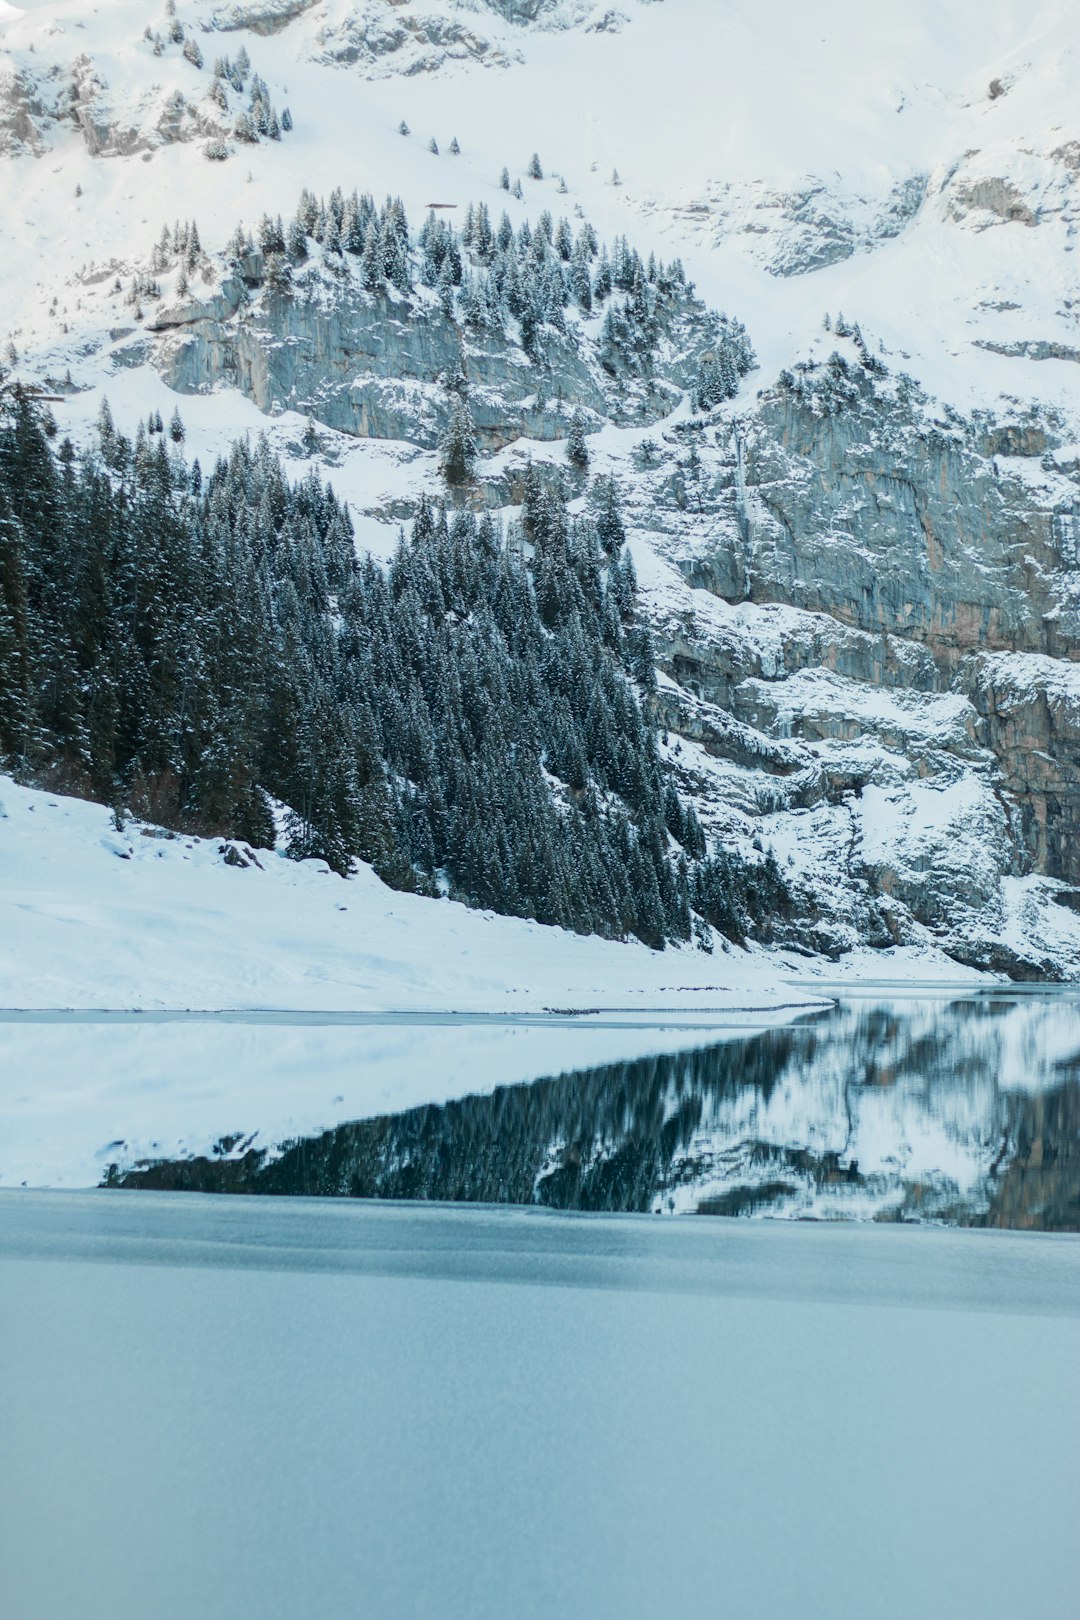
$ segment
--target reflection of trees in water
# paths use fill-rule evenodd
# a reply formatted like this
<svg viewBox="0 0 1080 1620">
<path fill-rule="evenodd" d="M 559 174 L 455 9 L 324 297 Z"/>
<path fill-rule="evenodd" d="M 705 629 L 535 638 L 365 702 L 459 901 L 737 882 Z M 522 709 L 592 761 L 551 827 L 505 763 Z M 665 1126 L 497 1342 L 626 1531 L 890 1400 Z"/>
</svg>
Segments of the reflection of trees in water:
<svg viewBox="0 0 1080 1620">
<path fill-rule="evenodd" d="M 277 1151 L 149 1165 L 114 1179 L 128 1185 L 197 1190 L 543 1204 L 572 1210 L 643 1211 L 669 1204 L 725 1215 L 799 1209 L 903 1219 L 944 1219 L 974 1224 L 1080 1229 L 1080 1069 L 1045 1053 L 1062 1050 L 1061 1027 L 1041 1022 L 1058 1012 L 1077 1021 L 1075 1050 L 1080 1050 L 1080 1012 L 975 1000 L 840 1008 L 824 1019 L 690 1052 L 644 1058 L 339 1127 Z M 1000 1086 L 1019 1050 L 1059 1082 L 1037 1095 Z M 966 1168 L 961 1180 L 913 1153 L 908 1143 L 943 1138 Z M 897 1148 L 872 1166 L 859 1165 L 861 1131 L 867 1141 Z"/>
</svg>

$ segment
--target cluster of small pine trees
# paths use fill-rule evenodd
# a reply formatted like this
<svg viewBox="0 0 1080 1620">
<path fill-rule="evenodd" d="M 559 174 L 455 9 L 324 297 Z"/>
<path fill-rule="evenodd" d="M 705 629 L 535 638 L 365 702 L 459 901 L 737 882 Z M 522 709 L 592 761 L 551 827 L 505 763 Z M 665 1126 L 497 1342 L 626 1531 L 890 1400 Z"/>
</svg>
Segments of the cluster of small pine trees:
<svg viewBox="0 0 1080 1620">
<path fill-rule="evenodd" d="M 652 726 L 635 686 L 655 684 L 650 638 L 636 616 L 636 584 L 611 486 L 597 492 L 594 514 L 571 519 L 560 496 L 529 474 L 520 534 L 506 543 L 491 519 L 421 505 L 409 540 L 401 544 L 386 576 L 369 564 L 362 571 L 365 637 L 363 687 L 374 695 L 376 722 L 391 776 L 402 788 L 397 815 L 414 869 L 429 876 L 446 873 L 453 893 L 473 903 L 588 932 L 638 936 L 654 946 L 690 934 L 689 873 L 669 840 L 666 813 L 670 805 Z M 680 804 L 680 830 L 695 850 L 703 844 L 697 818 Z"/>
<path fill-rule="evenodd" d="M 872 379 L 865 377 L 838 351 L 834 351 L 822 366 L 806 361 L 797 362 L 793 368 L 781 371 L 778 380 L 779 388 L 818 416 L 836 416 L 857 405 L 868 389 L 873 387 Z"/>
<path fill-rule="evenodd" d="M 264 215 L 254 237 L 241 225 L 230 242 L 229 251 L 237 260 L 262 252 L 268 282 L 286 290 L 294 271 L 312 256 L 312 243 L 322 248 L 323 263 L 340 270 L 355 258 L 362 287 L 375 294 L 389 285 L 407 297 L 418 283 L 435 291 L 447 316 L 474 333 L 506 336 L 512 322 L 528 356 L 539 358 L 545 328 L 567 335 L 567 312 L 574 306 L 583 316 L 603 310 L 599 359 L 612 376 L 648 376 L 668 319 L 693 307 L 703 319 L 706 314 L 678 259 L 668 263 L 643 258 L 623 237 L 602 245 L 591 225 L 582 221 L 576 232 L 565 217 L 556 221 L 546 209 L 532 226 L 527 220 L 516 230 L 505 211 L 496 225 L 485 203 L 468 206 L 459 230 L 432 209 L 414 240 L 400 198 L 388 198 L 380 208 L 369 194 L 334 192 L 324 201 L 305 189 L 291 222 Z M 704 362 L 696 402 L 706 407 L 734 392 L 740 378 L 756 364 L 752 345 L 741 322 L 721 316 L 715 320 L 716 347 Z"/>
<path fill-rule="evenodd" d="M 235 97 L 247 97 L 247 102 L 239 105 L 231 130 L 234 139 L 251 144 L 264 137 L 276 141 L 293 129 L 292 114 L 287 106 L 278 114 L 265 81 L 252 68 L 247 49 L 242 45 L 234 61 L 228 55 L 215 59 L 209 96 L 221 113 L 231 115 L 230 90 Z M 204 65 L 201 52 L 193 37 L 189 36 L 184 45 L 184 54 L 198 69 Z M 207 154 L 214 158 L 226 158 L 229 149 L 220 141 L 213 141 L 207 149 Z"/>
<path fill-rule="evenodd" d="M 694 403 L 700 411 L 708 411 L 737 393 L 740 377 L 754 365 L 755 361 L 745 329 L 738 322 L 732 322 L 723 330 L 717 349 L 703 356 L 694 393 Z"/>
<path fill-rule="evenodd" d="M 159 413 L 129 441 L 102 410 L 98 450 L 79 455 L 66 440 L 55 451 L 38 408 L 18 388 L 7 394 L 0 426 L 0 759 L 22 776 L 138 809 L 170 825 L 273 843 L 272 800 L 287 806 L 290 849 L 347 873 L 355 856 L 373 861 L 388 881 L 586 932 L 638 937 L 655 947 L 690 936 L 692 903 L 718 917 L 701 828 L 661 765 L 649 706 L 656 675 L 613 484 L 596 480 L 585 516 L 569 516 L 563 498 L 530 472 L 520 525 L 506 538 L 492 521 L 423 504 L 389 568 L 357 559 L 348 512 L 314 473 L 292 488 L 266 442 L 236 444 L 208 477 L 182 457 L 179 416 L 167 435 Z"/>
<path fill-rule="evenodd" d="M 778 380 L 780 389 L 819 416 L 837 415 L 857 405 L 869 393 L 874 393 L 874 378 L 888 376 L 887 367 L 879 356 L 870 350 L 858 323 L 848 323 L 841 312 L 834 321 L 827 313 L 824 318 L 824 329 L 840 338 L 853 340 L 858 362 L 855 366 L 839 350 L 834 350 L 823 364 L 806 361 L 797 362 L 793 368 L 781 371 Z"/>
<path fill-rule="evenodd" d="M 209 262 L 203 250 L 197 225 L 194 221 L 176 221 L 171 229 L 165 225 L 151 255 L 151 275 L 137 272 L 132 281 L 126 300 L 140 311 L 144 300 L 161 298 L 161 287 L 155 276 L 180 265 L 175 291 L 179 297 L 188 295 L 191 274 L 201 265 L 207 276 Z"/>
<path fill-rule="evenodd" d="M 777 916 L 790 915 L 792 895 L 773 851 L 765 852 L 758 864 L 750 864 L 729 850 L 719 849 L 698 863 L 693 870 L 691 892 L 694 909 L 722 935 L 741 943 L 749 934 L 767 938 Z"/>
</svg>

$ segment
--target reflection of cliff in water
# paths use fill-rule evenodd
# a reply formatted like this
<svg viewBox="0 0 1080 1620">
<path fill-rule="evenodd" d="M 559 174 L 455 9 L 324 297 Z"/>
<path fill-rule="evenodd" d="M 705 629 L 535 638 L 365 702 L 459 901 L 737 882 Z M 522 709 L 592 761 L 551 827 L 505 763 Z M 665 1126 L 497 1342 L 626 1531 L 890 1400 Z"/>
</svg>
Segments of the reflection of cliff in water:
<svg viewBox="0 0 1080 1620">
<path fill-rule="evenodd" d="M 703 1049 L 621 1063 L 340 1127 L 269 1153 L 252 1151 L 231 1158 L 227 1141 L 215 1157 L 143 1166 L 112 1180 L 127 1186 L 260 1193 L 528 1203 L 583 1210 L 696 1210 L 705 1213 L 927 1220 L 1060 1230 L 1080 1230 L 1080 1006 L 1070 1000 L 917 1001 L 842 1007 L 821 1020 Z"/>
</svg>

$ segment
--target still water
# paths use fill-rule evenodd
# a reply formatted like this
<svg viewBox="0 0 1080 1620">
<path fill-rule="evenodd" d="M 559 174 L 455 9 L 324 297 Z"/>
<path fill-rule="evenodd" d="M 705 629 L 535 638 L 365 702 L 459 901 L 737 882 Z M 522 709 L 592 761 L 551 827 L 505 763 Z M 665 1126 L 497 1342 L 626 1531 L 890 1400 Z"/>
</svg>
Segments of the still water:
<svg viewBox="0 0 1080 1620">
<path fill-rule="evenodd" d="M 504 1208 L 138 1193 L 0 1193 L 0 1601 L 3 1620 L 262 1620 L 787 1620 L 1075 1620 L 1080 1579 L 1080 1240 L 1076 1236 L 872 1225 L 686 1220 Z"/>
<path fill-rule="evenodd" d="M 268 1147 L 248 1148 L 242 1139 L 225 1135 L 213 1154 L 108 1168 L 108 1184 L 159 1189 L 525 1204 L 588 1211 L 871 1219 L 1056 1231 L 1080 1231 L 1080 998 L 1061 992 L 907 993 L 885 988 L 845 993 L 832 1011 L 740 1038 L 684 1049 L 590 1067 L 453 1101 L 378 1115 Z"/>
<path fill-rule="evenodd" d="M 83 1118 L 74 1106 L 104 1054 L 116 1061 L 105 1114 L 140 1096 L 146 1121 L 224 1098 L 249 1133 L 267 1125 L 271 1050 L 282 1080 L 357 1100 L 447 1094 L 473 1061 L 474 1093 L 440 1105 L 381 1107 L 311 1136 L 221 1139 L 210 1154 L 116 1159 L 107 1188 L 82 1192 L 0 1191 L 0 1620 L 298 1620 L 652 1620 L 656 1617 L 837 1620 L 1074 1620 L 1080 1588 L 1080 1001 L 1068 994 L 904 994 L 882 986 L 790 1027 L 751 1031 L 499 1031 L 489 1025 L 318 1030 L 143 1027 L 6 1026 L 22 1065 L 10 1112 L 50 1063 L 74 1063 L 70 1111 L 83 1132 L 102 1128 L 102 1097 Z M 226 1050 L 248 1065 L 194 1098 L 183 1079 L 210 1075 Z M 818 1219 L 664 1220 L 676 1212 Z M 199 1190 L 305 1195 L 288 1197 L 202 1196 Z"/>
</svg>

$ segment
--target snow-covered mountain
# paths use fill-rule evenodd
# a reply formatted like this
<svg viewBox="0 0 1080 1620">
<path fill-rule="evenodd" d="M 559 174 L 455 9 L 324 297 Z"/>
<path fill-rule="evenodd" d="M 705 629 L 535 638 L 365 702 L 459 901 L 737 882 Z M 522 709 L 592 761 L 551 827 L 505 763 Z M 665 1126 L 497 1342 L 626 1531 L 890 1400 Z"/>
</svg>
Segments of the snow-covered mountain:
<svg viewBox="0 0 1080 1620">
<path fill-rule="evenodd" d="M 482 453 L 467 501 L 515 518 L 527 465 L 580 500 L 565 442 L 575 410 L 586 426 L 590 470 L 616 479 L 659 656 L 664 752 L 710 836 L 745 852 L 772 847 L 799 900 L 789 942 L 834 956 L 860 944 L 942 949 L 962 962 L 1031 976 L 1080 972 L 1080 287 L 1074 259 L 1080 203 L 1080 22 L 1068 0 L 887 0 L 882 5 L 659 1 L 493 0 L 179 0 L 175 7 L 0 4 L 0 271 L 5 289 L 0 364 L 49 394 L 61 433 L 92 443 L 103 397 L 122 431 L 181 405 L 188 457 L 210 463 L 237 435 L 265 433 L 299 479 L 317 464 L 350 503 L 361 544 L 385 558 L 423 495 L 438 492 L 449 374 L 461 351 Z M 372 300 L 358 252 L 325 250 L 278 267 L 259 227 L 335 190 L 399 194 L 415 228 L 431 209 L 460 232 L 471 206 L 536 228 L 544 213 L 684 268 L 694 290 L 672 304 L 645 370 L 606 352 L 602 310 L 574 303 L 536 351 L 512 321 L 499 341 L 469 325 L 465 287 Z M 701 383 L 733 322 L 744 324 L 758 361 L 730 397 Z"/>
</svg>

